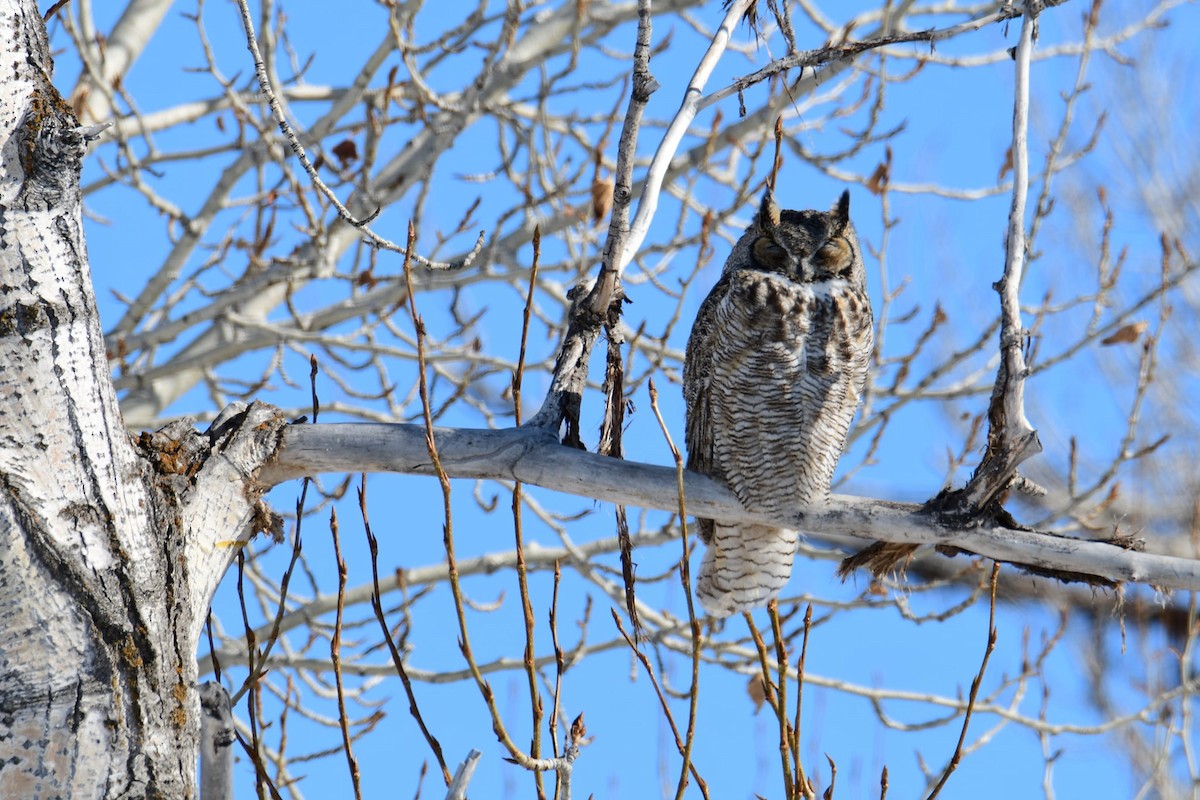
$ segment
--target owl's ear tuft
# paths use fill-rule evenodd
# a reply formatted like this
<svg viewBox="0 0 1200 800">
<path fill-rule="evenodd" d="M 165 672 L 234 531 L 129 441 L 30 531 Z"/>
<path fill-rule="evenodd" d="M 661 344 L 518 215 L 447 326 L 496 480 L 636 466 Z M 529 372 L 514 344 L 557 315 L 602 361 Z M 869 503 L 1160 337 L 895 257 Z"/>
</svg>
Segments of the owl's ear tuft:
<svg viewBox="0 0 1200 800">
<path fill-rule="evenodd" d="M 849 221 L 849 210 L 850 198 L 849 191 L 845 190 L 840 197 L 832 210 L 835 219 L 840 227 L 844 227 Z"/>
<path fill-rule="evenodd" d="M 763 231 L 768 231 L 779 225 L 781 218 L 781 209 L 774 199 L 772 191 L 768 188 L 764 193 L 756 220 L 759 229 Z"/>
</svg>

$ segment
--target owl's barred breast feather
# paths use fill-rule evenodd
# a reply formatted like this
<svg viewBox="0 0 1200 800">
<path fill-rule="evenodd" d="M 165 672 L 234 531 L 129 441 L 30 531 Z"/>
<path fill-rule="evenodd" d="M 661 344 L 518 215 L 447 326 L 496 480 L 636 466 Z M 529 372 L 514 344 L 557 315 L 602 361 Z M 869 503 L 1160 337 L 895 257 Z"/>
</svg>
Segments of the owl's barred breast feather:
<svg viewBox="0 0 1200 800">
<path fill-rule="evenodd" d="M 716 309 L 720 338 L 714 343 L 710 383 L 714 433 L 712 462 L 744 505 L 770 513 L 783 513 L 824 500 L 862 390 L 855 383 L 849 328 L 836 322 L 838 304 L 848 287 L 796 284 L 769 273 L 741 271 L 732 276 L 730 291 Z"/>
<path fill-rule="evenodd" d="M 748 608 L 764 605 L 788 583 L 797 542 L 797 531 L 754 525 L 737 527 L 716 523 L 705 553 L 696 585 L 696 593 L 706 611 L 715 616 L 726 616 Z"/>
<path fill-rule="evenodd" d="M 700 308 L 688 346 L 684 379 L 689 467 L 725 482 L 747 508 L 784 516 L 824 501 L 865 383 L 872 344 L 872 322 L 855 235 L 847 220 L 816 212 L 770 212 L 768 196 L 758 217 L 731 254 L 724 273 Z M 763 604 L 778 594 L 789 578 L 797 539 L 797 532 L 765 526 L 739 526 L 701 520 L 701 535 L 707 545 L 695 594 L 709 613 L 722 616 Z M 802 260 L 834 235 L 840 236 L 854 260 L 834 274 L 815 272 Z M 759 244 L 766 235 L 773 245 L 799 253 L 790 263 L 764 265 L 756 253 L 776 254 Z M 807 224 L 792 226 L 802 230 L 780 231 L 790 220 Z M 845 196 L 837 211 L 849 210 Z M 814 241 L 813 231 L 826 237 Z"/>
</svg>

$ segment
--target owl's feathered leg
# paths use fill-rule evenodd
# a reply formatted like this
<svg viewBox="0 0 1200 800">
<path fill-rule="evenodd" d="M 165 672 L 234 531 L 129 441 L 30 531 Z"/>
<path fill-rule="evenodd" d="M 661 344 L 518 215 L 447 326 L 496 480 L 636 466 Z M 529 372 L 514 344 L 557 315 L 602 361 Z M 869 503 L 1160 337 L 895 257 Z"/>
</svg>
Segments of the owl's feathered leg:
<svg viewBox="0 0 1200 800">
<path fill-rule="evenodd" d="M 714 522 L 696 585 L 696 595 L 704 609 L 713 616 L 723 617 L 764 605 L 778 594 L 790 577 L 798 536 L 797 531 L 766 526 L 730 526 Z"/>
</svg>

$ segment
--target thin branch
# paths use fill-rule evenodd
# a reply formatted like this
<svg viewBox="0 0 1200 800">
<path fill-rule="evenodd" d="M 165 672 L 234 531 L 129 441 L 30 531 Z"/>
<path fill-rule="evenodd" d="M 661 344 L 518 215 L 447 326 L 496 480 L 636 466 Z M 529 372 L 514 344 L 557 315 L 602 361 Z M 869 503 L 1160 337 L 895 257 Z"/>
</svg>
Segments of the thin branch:
<svg viewBox="0 0 1200 800">
<path fill-rule="evenodd" d="M 479 751 L 471 749 L 462 764 L 456 770 L 447 791 L 446 800 L 466 800 L 468 785 L 482 755 Z"/>
<path fill-rule="evenodd" d="M 792 757 L 796 768 L 795 783 L 802 793 L 808 793 L 808 780 L 804 770 L 800 750 L 802 723 L 801 715 L 806 662 L 809 637 L 812 625 L 812 604 L 808 603 L 803 622 L 804 628 L 801 651 L 797 664 L 797 692 L 791 745 L 792 749 Z"/>
<path fill-rule="evenodd" d="M 654 381 L 650 379 L 648 385 L 652 411 L 656 418 L 675 462 L 679 500 L 678 513 L 680 524 L 682 551 L 680 563 L 680 578 L 687 608 L 692 650 L 691 655 L 692 666 L 691 683 L 689 689 L 689 714 L 687 731 L 682 756 L 681 774 L 677 785 L 676 800 L 681 800 L 687 785 L 687 777 L 691 762 L 691 755 L 695 733 L 699 687 L 699 671 L 701 647 L 701 634 L 700 625 L 696 617 L 689 563 L 690 554 L 684 484 L 684 462 L 680 452 L 673 442 L 658 405 L 658 396 Z"/>
<path fill-rule="evenodd" d="M 701 107 L 700 102 L 704 87 L 728 46 L 738 21 L 755 0 L 737 0 L 731 3 L 706 52 L 699 62 L 685 91 L 681 106 L 663 136 L 647 170 L 636 213 L 628 237 L 617 264 L 618 276 L 623 271 L 643 242 L 655 213 L 665 176 L 684 136 Z"/>
<path fill-rule="evenodd" d="M 426 374 L 424 342 L 425 331 L 424 322 L 418 313 L 412 282 L 411 254 L 416 240 L 415 226 L 410 219 L 408 227 L 408 246 L 405 251 L 404 274 L 408 289 L 409 309 L 417 340 L 419 390 L 424 420 L 424 434 L 426 455 L 438 477 L 443 499 L 443 541 L 448 569 L 449 580 L 459 632 L 459 646 L 492 719 L 493 731 L 514 762 L 530 770 L 538 770 L 558 768 L 545 766 L 545 759 L 532 759 L 518 747 L 509 734 L 496 705 L 494 691 L 483 677 L 473 653 L 466 620 L 464 599 L 458 574 L 454 540 L 450 479 L 442 464 L 434 426 Z"/>
<path fill-rule="evenodd" d="M 591 351 L 602 323 L 611 315 L 609 308 L 622 302 L 619 284 L 624 271 L 646 237 L 669 166 L 698 108 L 700 93 L 727 47 L 737 21 L 754 0 L 737 0 L 731 6 L 685 91 L 681 107 L 662 138 L 645 176 L 634 219 L 626 235 L 622 222 L 630 191 L 630 180 L 618 174 L 614 191 L 614 211 L 601 274 L 591 292 L 585 295 L 581 286 L 576 288 L 569 314 L 570 323 L 555 364 L 554 376 L 542 407 L 529 425 L 557 431 L 564 419 L 568 425 L 564 442 L 575 447 L 582 447 L 578 434 L 579 406 Z M 628 169 L 631 176 L 636 134 L 642 108 L 657 85 L 648 70 L 650 17 L 648 0 L 639 0 L 638 48 L 646 55 L 642 60 L 635 59 L 634 89 L 621 138 L 619 155 L 627 157 L 618 170 Z"/>
<path fill-rule="evenodd" d="M 802 789 L 793 783 L 794 774 L 791 743 L 793 732 L 788 720 L 787 690 L 788 674 L 788 657 L 779 616 L 777 598 L 773 598 L 768 602 L 767 609 L 772 628 L 776 655 L 776 668 L 778 677 L 776 701 L 774 705 L 779 726 L 779 747 L 784 785 L 784 796 L 790 799 L 798 797 Z"/>
<path fill-rule="evenodd" d="M 350 730 L 350 721 L 346 706 L 346 696 L 341 666 L 341 642 L 344 614 L 344 594 L 347 581 L 348 568 L 341 552 L 338 522 L 336 508 L 332 508 L 330 519 L 330 527 L 337 571 L 338 601 L 333 632 L 330 642 L 331 665 L 334 676 L 337 700 L 339 726 L 342 734 L 342 742 L 356 800 L 361 800 L 360 769 L 352 748 L 352 738 Z"/>
<path fill-rule="evenodd" d="M 961 760 L 963 753 L 963 746 L 978 694 L 990 657 L 994 650 L 997 639 L 997 630 L 995 626 L 996 590 L 1000 567 L 999 563 L 994 563 L 992 569 L 987 643 L 979 670 L 972 682 L 967 706 L 955 751 L 940 779 L 926 800 L 935 800 Z"/>
<path fill-rule="evenodd" d="M 1023 352 L 1028 335 L 1022 324 L 1019 294 L 1026 254 L 1025 212 L 1029 181 L 1028 135 L 1030 64 L 1038 15 L 1044 0 L 1028 0 L 1021 11 L 1011 8 L 1012 15 L 1023 14 L 1021 34 L 1013 55 L 1016 61 L 1012 145 L 1013 176 L 1012 199 L 1007 227 L 1006 256 L 1003 277 L 994 286 L 1001 300 L 1000 361 L 988 408 L 989 429 L 986 453 L 965 487 L 957 490 L 944 489 L 927 503 L 928 510 L 944 519 L 968 521 L 983 514 L 1016 526 L 1001 504 L 1001 497 L 1016 477 L 1019 465 L 1043 450 L 1038 435 L 1026 417 L 1024 407 L 1024 384 L 1029 372 Z M 838 574 L 844 579 L 859 567 L 867 567 L 877 577 L 910 560 L 916 549 L 912 544 L 883 540 L 844 560 Z"/>
<path fill-rule="evenodd" d="M 1016 53 L 1012 151 L 1013 169 L 1013 192 L 1008 224 L 1006 258 L 1003 277 L 997 287 L 1001 297 L 1001 361 L 989 409 L 988 451 L 967 487 L 963 498 L 968 508 L 979 509 L 991 502 L 1010 482 L 1019 464 L 1041 451 L 1042 446 L 1024 411 L 1024 386 L 1028 369 L 1024 357 L 1025 331 L 1022 324 L 1019 295 L 1026 255 L 1025 211 L 1029 182 L 1028 136 L 1030 64 L 1041 0 L 1028 0 Z"/>
<path fill-rule="evenodd" d="M 899 34 L 888 34 L 882 30 L 877 37 L 858 42 L 844 42 L 810 50 L 798 51 L 773 61 L 765 67 L 749 75 L 736 79 L 728 86 L 703 98 L 698 107 L 703 108 L 736 94 L 740 94 L 750 87 L 781 73 L 796 69 L 810 68 L 831 63 L 850 60 L 861 53 L 884 47 L 913 42 L 927 42 L 931 44 L 1019 16 L 1023 13 L 1020 7 L 1013 5 L 976 19 L 945 28 Z"/>
<path fill-rule="evenodd" d="M 647 656 L 637 646 L 633 638 L 626 632 L 618 614 L 615 609 L 610 609 L 615 625 L 632 653 L 644 669 L 655 691 L 666 719 L 674 737 L 676 747 L 682 756 L 687 748 L 672 714 L 665 694 L 656 676 L 653 668 Z M 696 781 L 704 797 L 708 799 L 708 791 L 706 783 L 699 774 L 694 764 L 690 762 L 689 757 L 687 765 Z"/>
<path fill-rule="evenodd" d="M 516 573 L 525 631 L 525 644 L 523 656 L 529 692 L 532 737 L 530 745 L 530 756 L 534 759 L 541 758 L 541 725 L 543 713 L 541 695 L 538 689 L 535 659 L 535 623 L 528 585 L 522 512 L 523 500 L 521 482 L 515 482 L 512 489 L 511 502 L 516 558 Z M 535 228 L 533 240 L 533 254 L 528 291 L 523 315 L 517 368 L 514 374 L 512 383 L 515 421 L 519 427 L 521 415 L 520 404 L 530 317 L 540 257 L 540 230 Z M 539 800 L 545 800 L 545 791 L 541 771 L 534 771 L 535 790 Z"/>
<path fill-rule="evenodd" d="M 335 208 L 342 219 L 362 232 L 368 243 L 375 247 L 408 256 L 425 268 L 457 270 L 469 266 L 482 251 L 485 239 L 485 231 L 481 231 L 474 246 L 463 259 L 453 262 L 435 262 L 414 253 L 377 234 L 368 225 L 382 212 L 380 207 L 363 219 L 357 219 L 320 177 L 316 169 L 286 118 L 278 98 L 272 87 L 265 63 L 255 35 L 248 0 L 237 0 L 247 40 L 247 46 L 252 56 L 260 88 L 281 131 L 313 184 Z"/>
<path fill-rule="evenodd" d="M 379 623 L 383 640 L 386 645 L 395 670 L 402 682 L 409 705 L 409 711 L 417 723 L 427 743 L 432 750 L 442 772 L 444 782 L 449 786 L 453 780 L 448 769 L 440 742 L 429 730 L 421 714 L 413 688 L 411 679 L 405 666 L 403 658 L 388 626 L 382 603 L 378 564 L 378 542 L 372 530 L 367 512 L 366 481 L 364 473 L 358 493 L 358 503 L 371 558 L 372 576 L 371 605 L 376 618 Z M 343 592 L 339 591 L 339 601 L 342 602 Z"/>
<path fill-rule="evenodd" d="M 303 545 L 302 532 L 309 487 L 313 482 L 308 474 L 302 476 L 301 490 L 295 504 L 295 525 L 293 533 L 293 544 L 288 565 L 280 579 L 277 608 L 263 648 L 251 661 L 252 666 L 242 687 L 233 695 L 232 701 L 235 705 L 246 692 L 255 689 L 263 674 L 253 663 L 265 664 L 281 635 L 283 619 L 287 612 L 287 602 L 291 581 L 302 554 Z M 310 356 L 310 379 L 312 420 L 315 425 L 319 415 L 320 407 L 316 386 L 319 364 L 315 356 Z M 255 651 L 254 630 L 247 627 L 247 649 L 251 652 Z"/>
<path fill-rule="evenodd" d="M 619 140 L 612 198 L 612 209 L 600 276 L 590 295 L 588 305 L 592 313 L 598 316 L 605 315 L 618 291 L 621 274 L 628 259 L 623 258 L 626 251 L 636 251 L 641 241 L 629 241 L 629 207 L 632 197 L 633 168 L 636 158 L 637 139 L 643 114 L 651 96 L 660 86 L 649 70 L 652 25 L 651 0 L 638 0 L 638 27 L 633 63 L 631 96 Z"/>
</svg>

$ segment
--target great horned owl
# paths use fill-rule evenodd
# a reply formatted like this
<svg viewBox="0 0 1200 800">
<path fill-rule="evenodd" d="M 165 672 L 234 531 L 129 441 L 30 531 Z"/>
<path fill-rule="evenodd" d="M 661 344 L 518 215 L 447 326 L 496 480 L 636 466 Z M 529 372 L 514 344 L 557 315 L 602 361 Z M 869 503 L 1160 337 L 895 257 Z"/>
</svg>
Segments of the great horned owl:
<svg viewBox="0 0 1200 800">
<path fill-rule="evenodd" d="M 866 382 L 873 341 L 873 321 L 859 242 L 849 218 L 849 192 L 844 193 L 830 212 L 780 210 L 768 189 L 751 225 L 734 246 L 720 277 L 699 309 L 687 346 L 684 374 L 688 467 L 726 483 L 746 508 L 782 516 L 827 500 L 833 473 Z M 720 617 L 763 604 L 776 596 L 789 579 L 797 541 L 797 531 L 758 525 L 732 525 L 700 518 L 698 533 L 707 546 L 696 585 L 696 594 L 707 612 Z"/>
</svg>

